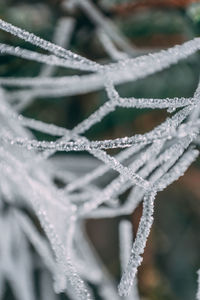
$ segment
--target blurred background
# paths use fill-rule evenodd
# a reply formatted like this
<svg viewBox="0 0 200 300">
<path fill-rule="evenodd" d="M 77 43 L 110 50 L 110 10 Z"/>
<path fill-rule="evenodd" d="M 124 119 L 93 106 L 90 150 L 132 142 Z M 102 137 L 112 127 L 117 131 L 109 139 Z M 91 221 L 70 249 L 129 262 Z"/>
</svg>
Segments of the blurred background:
<svg viewBox="0 0 200 300">
<path fill-rule="evenodd" d="M 139 289 L 143 299 L 156 300 L 187 300 L 194 299 L 197 287 L 197 276 L 196 272 L 200 266 L 200 161 L 196 161 L 180 180 L 169 187 L 156 198 L 155 219 L 144 256 L 144 261 L 139 270 Z M 99 0 L 93 2 L 105 17 L 114 23 L 128 42 L 130 46 L 137 49 L 139 53 L 167 48 L 184 42 L 200 35 L 200 2 L 189 0 Z M 69 42 L 69 49 L 93 60 L 103 63 L 111 61 L 98 38 L 96 25 L 81 7 L 74 7 L 70 1 L 56 0 L 0 0 L 0 17 L 6 21 L 32 32 L 48 40 L 52 39 L 57 22 L 62 17 L 71 17 L 75 18 L 74 29 Z M 200 62 L 198 53 L 166 70 L 131 83 L 124 84 L 118 87 L 119 92 L 124 96 L 165 98 L 170 97 L 191 97 L 199 80 Z M 102 91 L 76 96 L 50 98 L 38 97 L 33 103 L 23 110 L 23 115 L 68 128 L 72 128 L 79 122 L 84 119 L 100 105 L 106 101 L 106 94 Z M 114 138 L 146 132 L 164 120 L 167 115 L 166 111 L 126 109 L 119 109 L 111 113 L 100 123 L 87 132 L 87 137 L 94 139 Z M 120 273 L 118 253 L 118 225 L 121 218 L 116 219 L 88 220 L 87 229 L 97 251 L 115 280 L 119 280 Z M 11 56 L 0 56 L 0 76 L 36 76 L 40 73 L 41 65 L 31 61 L 27 61 Z M 35 49 L 32 46 L 4 32 L 0 32 L 0 42 L 23 47 L 27 49 Z M 135 231 L 141 214 L 141 206 L 128 219 L 132 221 Z M 71 70 L 57 67 L 55 76 L 78 74 Z M 8 287 L 5 299 L 12 300 L 14 297 Z M 61 295 L 61 299 L 66 299 L 65 295 Z M 41 133 L 38 138 L 43 139 Z"/>
</svg>

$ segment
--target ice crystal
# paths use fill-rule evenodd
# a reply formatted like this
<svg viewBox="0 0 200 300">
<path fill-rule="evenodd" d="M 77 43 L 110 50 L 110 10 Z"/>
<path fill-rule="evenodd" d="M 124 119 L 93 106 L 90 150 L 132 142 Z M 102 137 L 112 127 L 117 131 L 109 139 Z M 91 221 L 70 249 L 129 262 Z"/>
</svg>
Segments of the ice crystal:
<svg viewBox="0 0 200 300">
<path fill-rule="evenodd" d="M 122 98 L 115 87 L 119 84 L 142 78 L 175 64 L 200 49 L 200 39 L 196 38 L 181 45 L 156 53 L 143 55 L 131 46 L 108 20 L 101 15 L 94 5 L 86 0 L 73 0 L 74 4 L 83 8 L 98 28 L 97 35 L 106 52 L 115 62 L 102 65 L 85 58 L 66 49 L 74 24 L 74 19 L 63 19 L 58 22 L 53 44 L 0 19 L 0 28 L 48 52 L 44 54 L 0 43 L 0 53 L 4 55 L 9 54 L 44 64 L 38 77 L 14 78 L 0 78 L 0 139 L 1 143 L 0 152 L 0 178 L 1 206 L 2 210 L 8 205 L 12 208 L 0 218 L 0 230 L 7 233 L 0 245 L 1 258 L 0 287 L 0 297 L 3 293 L 5 280 L 10 281 L 17 298 L 21 300 L 35 299 L 32 275 L 32 259 L 28 250 L 28 241 L 33 245 L 42 262 L 51 273 L 54 280 L 54 290 L 58 293 L 64 291 L 72 299 L 92 299 L 93 295 L 88 283 L 95 285 L 103 298 L 109 300 L 124 296 L 128 299 L 139 299 L 135 277 L 139 266 L 142 262 L 142 257 L 153 221 L 154 201 L 157 193 L 182 176 L 199 153 L 195 147 L 200 128 L 199 110 L 200 112 L 200 84 L 191 98 L 168 98 L 164 99 Z M 108 100 L 87 118 L 78 124 L 71 130 L 25 117 L 20 112 L 38 97 L 57 97 L 63 95 L 76 95 L 105 88 Z M 119 230 L 122 277 L 119 286 L 119 295 L 111 278 L 97 256 L 84 230 L 84 221 L 88 218 L 108 218 L 131 214 L 140 202 L 143 202 L 143 211 L 136 236 L 133 242 L 131 224 L 127 221 L 121 221 Z M 118 107 L 135 108 L 167 109 L 172 115 L 159 125 L 149 132 L 121 138 L 102 140 L 88 140 L 83 134 Z M 87 161 L 88 166 L 84 168 L 84 160 L 80 158 L 78 165 L 80 173 L 65 168 L 64 160 L 73 160 L 72 156 L 62 156 L 58 159 L 53 158 L 53 154 L 60 151 L 88 151 L 94 158 Z M 41 282 L 44 299 L 55 299 L 48 274 L 43 268 Z M 88 74 L 59 77 L 52 77 L 57 66 L 90 72 Z M 40 141 L 33 137 L 32 129 L 58 138 L 51 141 Z M 100 187 L 98 180 L 106 174 L 109 176 L 110 169 L 116 171 L 118 175 L 108 181 L 106 186 Z M 47 238 L 37 229 L 29 216 L 34 213 L 38 218 Z M 59 190 L 53 180 L 57 176 L 67 185 Z M 124 148 L 115 156 L 108 154 L 105 149 Z M 122 204 L 119 200 L 119 195 L 130 189 L 127 199 Z M 13 253 L 18 249 L 16 260 Z M 73 167 L 77 167 L 76 160 Z M 117 50 L 116 45 L 122 50 Z"/>
</svg>

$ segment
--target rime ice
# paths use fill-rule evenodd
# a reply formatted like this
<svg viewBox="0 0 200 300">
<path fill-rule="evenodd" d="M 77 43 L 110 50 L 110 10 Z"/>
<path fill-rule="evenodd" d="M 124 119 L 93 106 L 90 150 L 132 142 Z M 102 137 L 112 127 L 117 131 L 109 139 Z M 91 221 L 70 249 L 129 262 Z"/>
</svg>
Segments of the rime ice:
<svg viewBox="0 0 200 300">
<path fill-rule="evenodd" d="M 70 41 L 63 36 L 70 36 L 75 21 L 71 19 L 60 19 L 54 38 L 53 44 L 0 19 L 0 28 L 38 47 L 47 50 L 46 54 L 7 45 L 0 43 L 0 52 L 4 55 L 9 54 L 44 64 L 38 77 L 30 78 L 0 78 L 1 89 L 0 100 L 0 157 L 0 177 L 1 207 L 7 204 L 11 206 L 9 214 L 0 218 L 1 229 L 7 232 L 4 242 L 0 244 L 0 250 L 3 262 L 0 279 L 0 297 L 3 290 L 5 278 L 11 282 L 18 300 L 35 300 L 31 276 L 32 262 L 27 247 L 27 240 L 31 243 L 54 279 L 54 289 L 56 293 L 63 291 L 72 299 L 93 300 L 92 292 L 87 283 L 95 284 L 104 300 L 119 299 L 115 285 L 91 246 L 84 229 L 84 221 L 88 218 L 107 218 L 131 214 L 140 202 L 143 202 L 143 211 L 136 237 L 133 242 L 131 226 L 128 222 L 122 221 L 119 228 L 122 277 L 118 288 L 120 296 L 124 296 L 128 299 L 139 299 L 135 277 L 139 266 L 142 262 L 142 256 L 153 221 L 154 201 L 157 193 L 182 176 L 199 154 L 195 147 L 200 128 L 199 110 L 200 112 L 199 85 L 191 98 L 142 99 L 132 98 L 122 98 L 116 90 L 117 84 L 135 80 L 164 69 L 191 55 L 200 48 L 200 38 L 194 39 L 183 44 L 157 53 L 144 55 L 132 59 L 131 55 L 136 49 L 131 49 L 129 44 L 88 0 L 77 1 L 73 3 L 83 8 L 99 28 L 97 35 L 105 50 L 115 62 L 105 65 L 101 65 L 65 49 Z M 77 95 L 105 88 L 107 95 L 107 101 L 86 119 L 70 130 L 25 117 L 20 112 L 38 97 L 55 97 L 63 95 Z M 100 140 L 88 140 L 83 134 L 118 107 L 135 108 L 167 109 L 172 115 L 148 133 L 114 139 Z M 84 171 L 79 177 L 75 171 L 61 167 L 67 158 L 52 159 L 52 155 L 60 151 L 88 151 L 95 159 L 88 159 L 86 169 L 84 159 L 78 158 L 78 167 Z M 52 77 L 57 66 L 90 72 L 89 74 L 60 77 Z M 34 224 L 25 213 L 11 207 L 24 207 L 36 215 L 46 235 L 47 239 L 38 232 Z M 43 269 L 41 284 L 49 288 L 43 288 L 43 298 L 55 300 L 49 278 Z M 116 171 L 118 175 L 101 188 L 96 184 L 101 177 L 109 173 L 110 169 Z M 39 141 L 33 136 L 31 129 L 57 137 L 56 141 Z M 12 253 L 18 242 L 21 241 L 17 266 Z M 57 176 L 67 185 L 60 189 L 52 182 Z M 116 156 L 108 155 L 104 149 L 117 148 L 121 150 Z M 122 205 L 119 200 L 119 195 L 129 189 L 132 189 Z M 8 85 L 17 89 L 11 91 L 7 90 Z M 77 168 L 77 157 L 73 164 Z M 199 290 L 196 299 L 200 299 Z M 115 44 L 122 50 L 116 49 Z"/>
</svg>

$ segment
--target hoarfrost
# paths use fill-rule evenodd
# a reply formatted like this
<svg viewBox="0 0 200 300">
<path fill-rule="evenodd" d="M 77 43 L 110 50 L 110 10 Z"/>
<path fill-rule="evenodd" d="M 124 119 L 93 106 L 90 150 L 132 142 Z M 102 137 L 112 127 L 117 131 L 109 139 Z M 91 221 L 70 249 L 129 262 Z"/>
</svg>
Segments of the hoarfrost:
<svg viewBox="0 0 200 300">
<path fill-rule="evenodd" d="M 28 242 L 32 244 L 54 279 L 54 289 L 58 293 L 64 290 L 71 299 L 92 299 L 93 295 L 88 283 L 96 285 L 103 299 L 120 299 L 112 279 L 97 256 L 84 230 L 86 218 L 107 218 L 131 214 L 140 202 L 143 202 L 143 211 L 136 237 L 133 242 L 131 224 L 127 221 L 122 221 L 119 228 L 120 238 L 120 252 L 122 276 L 119 286 L 119 294 L 127 299 L 139 299 L 135 277 L 139 266 L 142 262 L 142 256 L 153 221 L 154 201 L 157 193 L 179 178 L 197 157 L 199 153 L 195 148 L 200 128 L 199 114 L 200 110 L 199 84 L 194 95 L 189 98 L 144 99 L 122 98 L 116 90 L 118 84 L 142 78 L 175 64 L 200 49 L 200 39 L 196 38 L 181 45 L 155 53 L 132 58 L 131 55 L 140 55 L 116 30 L 88 1 L 76 0 L 73 5 L 78 5 L 86 11 L 98 28 L 97 34 L 106 52 L 116 62 L 103 65 L 92 61 L 63 48 L 67 47 L 74 24 L 73 19 L 63 19 L 59 22 L 54 39 L 55 45 L 0 19 L 0 28 L 48 52 L 44 54 L 0 43 L 0 52 L 4 55 L 8 54 L 35 61 L 44 64 L 38 77 L 22 78 L 0 78 L 0 143 L 0 188 L 2 209 L 9 205 L 11 210 L 0 218 L 1 230 L 7 233 L 0 245 L 0 250 L 2 259 L 0 277 L 0 296 L 3 292 L 5 279 L 10 281 L 17 298 L 21 300 L 35 299 L 31 272 L 33 265 L 28 249 Z M 93 91 L 105 88 L 108 100 L 87 118 L 70 130 L 55 125 L 24 117 L 20 112 L 38 97 L 56 97 L 62 95 L 74 95 Z M 172 115 L 148 133 L 115 139 L 90 141 L 83 134 L 118 107 L 135 108 L 167 109 Z M 63 168 L 68 159 L 73 160 L 72 156 L 61 157 L 59 161 L 51 156 L 58 151 L 88 151 L 94 158 L 87 161 L 88 167 L 84 166 L 84 160 L 80 158 L 79 169 L 83 169 L 82 175 L 78 176 L 76 171 Z M 43 292 L 43 299 L 56 299 L 47 273 L 43 269 L 41 284 Z M 78 75 L 59 77 L 52 77 L 57 66 L 91 72 L 86 75 Z M 103 176 L 109 173 L 112 168 L 119 175 L 110 181 L 101 189 L 96 182 Z M 38 141 L 33 135 L 31 129 L 57 137 L 56 141 Z M 48 240 L 37 229 L 29 216 L 18 208 L 23 208 L 38 218 Z M 67 185 L 60 189 L 52 182 L 57 175 Z M 104 149 L 123 148 L 116 156 L 109 155 Z M 125 203 L 120 203 L 119 195 L 131 188 Z M 13 250 L 20 240 L 17 263 L 13 256 Z M 18 89 L 7 90 L 8 86 Z M 74 168 L 78 163 L 74 161 Z M 117 49 L 115 44 L 121 49 Z"/>
</svg>

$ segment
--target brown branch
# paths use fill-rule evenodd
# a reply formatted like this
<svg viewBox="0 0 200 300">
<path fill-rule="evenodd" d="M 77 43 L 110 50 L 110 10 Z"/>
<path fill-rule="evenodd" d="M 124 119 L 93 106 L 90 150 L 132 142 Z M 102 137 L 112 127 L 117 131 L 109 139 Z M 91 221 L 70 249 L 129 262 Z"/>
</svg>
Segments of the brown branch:
<svg viewBox="0 0 200 300">
<path fill-rule="evenodd" d="M 116 5 L 113 9 L 114 12 L 121 15 L 126 15 L 132 13 L 137 10 L 139 9 L 148 8 L 184 8 L 188 6 L 188 5 L 199 1 L 197 0 L 140 0 L 142 1 L 135 2 L 131 2 L 123 4 Z"/>
</svg>

